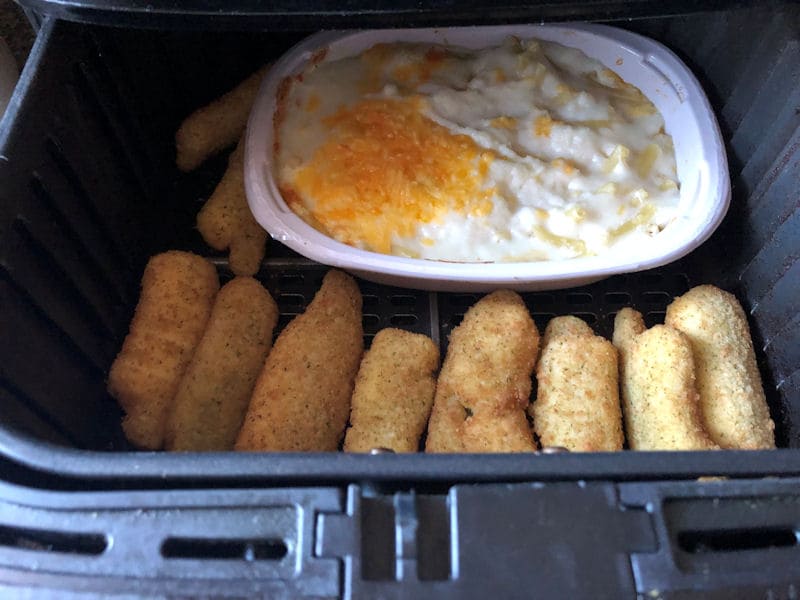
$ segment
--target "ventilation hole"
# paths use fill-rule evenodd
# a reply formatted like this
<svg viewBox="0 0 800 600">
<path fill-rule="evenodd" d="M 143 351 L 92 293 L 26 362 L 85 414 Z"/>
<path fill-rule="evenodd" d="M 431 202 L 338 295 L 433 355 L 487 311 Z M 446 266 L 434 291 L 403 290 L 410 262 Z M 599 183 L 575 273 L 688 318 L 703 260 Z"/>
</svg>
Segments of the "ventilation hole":
<svg viewBox="0 0 800 600">
<path fill-rule="evenodd" d="M 595 325 L 597 322 L 597 315 L 593 313 L 583 312 L 577 312 L 572 314 L 577 317 L 583 320 L 590 325 Z"/>
<path fill-rule="evenodd" d="M 284 328 L 290 322 L 297 316 L 297 313 L 283 313 L 279 316 L 276 329 L 276 333 Z"/>
<path fill-rule="evenodd" d="M 281 285 L 302 285 L 304 281 L 304 275 L 301 273 L 284 273 L 279 275 L 279 281 Z"/>
<path fill-rule="evenodd" d="M 631 297 L 629 293 L 625 292 L 609 292 L 604 295 L 604 299 L 605 303 L 610 304 L 616 305 L 631 304 Z"/>
<path fill-rule="evenodd" d="M 537 321 L 548 321 L 556 316 L 554 313 L 533 312 L 532 317 Z"/>
<path fill-rule="evenodd" d="M 555 302 L 555 296 L 552 294 L 535 294 L 531 296 L 530 301 L 532 305 L 537 306 L 552 306 Z"/>
<path fill-rule="evenodd" d="M 199 538 L 176 538 L 166 538 L 161 547 L 161 553 L 164 558 L 181 559 L 232 560 L 245 560 L 249 561 L 260 560 L 277 561 L 285 557 L 288 552 L 288 548 L 283 540 L 277 539 L 253 540 L 232 539 L 222 540 L 215 540 Z"/>
<path fill-rule="evenodd" d="M 665 311 L 650 311 L 652 312 L 647 312 L 644 316 L 645 325 L 650 328 L 657 324 L 663 324 L 666 315 Z"/>
<path fill-rule="evenodd" d="M 451 578 L 451 512 L 445 495 L 430 496 L 418 495 L 416 499 L 416 511 L 418 520 L 417 537 L 417 563 L 418 577 L 420 581 L 444 581 Z"/>
<path fill-rule="evenodd" d="M 45 552 L 51 552 L 97 556 L 103 553 L 108 545 L 106 537 L 99 534 L 88 534 L 60 532 L 26 528 L 7 525 L 0 525 L 0 546 Z"/>
<path fill-rule="evenodd" d="M 362 294 L 362 304 L 364 308 L 373 308 L 378 306 L 379 302 L 379 298 L 377 295 L 367 294 Z"/>
<path fill-rule="evenodd" d="M 685 552 L 693 554 L 746 551 L 770 548 L 791 547 L 798 545 L 798 533 L 789 528 L 771 528 L 759 529 L 739 529 L 724 531 L 689 531 L 678 533 L 678 545 Z"/>
<path fill-rule="evenodd" d="M 589 304 L 592 303 L 593 299 L 592 295 L 588 293 L 573 293 L 575 292 L 566 294 L 566 300 L 568 304 L 573 305 Z"/>
<path fill-rule="evenodd" d="M 373 314 L 364 314 L 362 318 L 362 325 L 366 328 L 368 327 L 373 328 L 377 327 L 380 323 L 380 316 Z"/>
<path fill-rule="evenodd" d="M 368 581 L 389 581 L 394 579 L 395 571 L 395 512 L 390 498 L 382 497 L 363 497 L 361 501 L 361 534 L 360 545 L 361 567 L 361 578 Z"/>
<path fill-rule="evenodd" d="M 665 292 L 655 291 L 648 291 L 642 293 L 642 300 L 645 302 L 655 304 L 665 305 L 671 302 L 672 298 L 669 294 Z"/>
<path fill-rule="evenodd" d="M 448 297 L 448 301 L 450 305 L 455 307 L 462 308 L 467 308 L 472 306 L 478 299 L 477 295 L 473 294 L 453 294 Z"/>
<path fill-rule="evenodd" d="M 398 326 L 410 326 L 415 325 L 418 321 L 418 317 L 413 314 L 396 314 L 391 317 L 390 320 L 391 325 Z"/>
<path fill-rule="evenodd" d="M 305 299 L 302 294 L 290 293 L 284 293 L 279 295 L 279 301 L 281 306 L 295 308 L 302 308 L 305 304 Z"/>
<path fill-rule="evenodd" d="M 400 307 L 413 308 L 416 306 L 417 300 L 416 296 L 406 295 L 391 295 L 390 301 L 392 305 Z"/>
</svg>

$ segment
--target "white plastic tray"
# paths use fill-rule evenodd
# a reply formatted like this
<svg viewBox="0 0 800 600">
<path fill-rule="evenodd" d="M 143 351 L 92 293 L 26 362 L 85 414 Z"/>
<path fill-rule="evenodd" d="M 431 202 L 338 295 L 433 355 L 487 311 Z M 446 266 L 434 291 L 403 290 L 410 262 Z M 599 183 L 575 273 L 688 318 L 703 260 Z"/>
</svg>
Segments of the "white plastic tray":
<svg viewBox="0 0 800 600">
<path fill-rule="evenodd" d="M 369 280 L 392 285 L 444 291 L 488 291 L 502 287 L 520 290 L 543 290 L 583 285 L 614 274 L 648 269 L 680 259 L 707 239 L 723 219 L 730 202 L 730 179 L 720 131 L 706 96 L 692 73 L 671 51 L 653 40 L 619 29 L 601 25 L 581 24 L 577 25 L 525 25 L 319 33 L 304 40 L 279 59 L 265 77 L 251 113 L 246 141 L 245 182 L 249 205 L 255 217 L 271 236 L 303 255 L 324 264 L 341 268 Z M 457 263 L 396 257 L 357 249 L 333 240 L 304 222 L 285 204 L 273 178 L 272 155 L 274 133 L 273 122 L 278 87 L 283 78 L 302 72 L 321 50 L 327 50 L 324 60 L 329 61 L 357 54 L 377 44 L 399 41 L 430 42 L 473 48 L 496 46 L 511 35 L 552 41 L 581 50 L 638 88 L 652 101 L 664 117 L 666 132 L 673 137 L 680 188 L 679 216 L 635 256 L 614 254 L 557 261 L 509 263 Z"/>
</svg>

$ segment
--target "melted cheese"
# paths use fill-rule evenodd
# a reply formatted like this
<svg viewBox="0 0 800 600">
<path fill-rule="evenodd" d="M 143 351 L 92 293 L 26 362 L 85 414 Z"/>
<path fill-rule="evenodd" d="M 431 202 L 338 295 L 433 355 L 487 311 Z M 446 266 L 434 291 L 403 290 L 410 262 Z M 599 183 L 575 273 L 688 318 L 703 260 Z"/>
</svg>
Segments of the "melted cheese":
<svg viewBox="0 0 800 600">
<path fill-rule="evenodd" d="M 662 229 L 673 218 L 679 196 L 672 139 L 664 133 L 662 116 L 641 92 L 592 59 L 575 50 L 543 41 L 509 39 L 503 46 L 477 51 L 426 44 L 379 44 L 357 56 L 314 65 L 292 82 L 276 125 L 278 183 L 290 207 L 311 224 L 343 243 L 378 252 L 432 259 L 475 261 L 554 260 L 634 248 Z"/>
<path fill-rule="evenodd" d="M 331 235 L 343 242 L 385 253 L 392 253 L 393 237 L 413 237 L 419 224 L 440 222 L 452 211 L 480 216 L 491 212 L 491 193 L 483 188 L 483 179 L 491 159 L 470 137 L 453 133 L 424 116 L 420 109 L 420 99 L 398 100 L 368 99 L 339 110 L 322 122 L 330 129 L 327 139 L 294 176 L 294 187 L 299 197 L 308 199 L 306 207 L 317 222 L 322 223 Z"/>
</svg>

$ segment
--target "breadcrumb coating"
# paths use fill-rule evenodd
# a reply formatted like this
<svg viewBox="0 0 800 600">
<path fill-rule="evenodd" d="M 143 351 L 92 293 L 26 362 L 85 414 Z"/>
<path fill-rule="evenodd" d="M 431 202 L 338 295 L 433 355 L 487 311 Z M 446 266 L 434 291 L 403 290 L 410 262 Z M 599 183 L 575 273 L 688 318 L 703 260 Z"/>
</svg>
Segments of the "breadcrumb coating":
<svg viewBox="0 0 800 600">
<path fill-rule="evenodd" d="M 123 423 L 124 432 L 129 441 L 138 447 L 156 450 L 163 446 L 167 416 L 180 381 L 204 332 L 219 285 L 217 273 L 213 265 L 201 257 L 187 252 L 171 251 L 151 257 L 143 274 L 140 296 L 130 328 L 121 350 L 111 367 L 108 379 L 108 392 L 116 398 L 126 413 Z"/>
<path fill-rule="evenodd" d="M 694 288 L 672 302 L 667 309 L 666 324 L 684 333 L 690 341 L 695 362 L 696 374 L 703 423 L 712 440 L 724 449 L 767 449 L 775 447 L 774 423 L 770 417 L 746 317 L 742 308 L 735 296 L 712 285 L 703 285 Z"/>
<path fill-rule="evenodd" d="M 296 317 L 278 337 L 258 378 L 235 448 L 239 450 L 260 451 L 337 451 L 347 423 L 355 378 L 363 352 L 362 297 L 354 279 L 340 271 L 332 270 L 325 275 L 322 286 L 304 313 Z"/>
</svg>

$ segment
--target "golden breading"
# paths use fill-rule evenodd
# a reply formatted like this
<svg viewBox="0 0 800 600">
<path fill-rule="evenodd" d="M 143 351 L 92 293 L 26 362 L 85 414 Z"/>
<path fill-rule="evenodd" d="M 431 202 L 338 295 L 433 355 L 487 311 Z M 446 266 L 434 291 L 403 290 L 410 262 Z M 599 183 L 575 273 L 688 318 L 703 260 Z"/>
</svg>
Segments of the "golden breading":
<svg viewBox="0 0 800 600">
<path fill-rule="evenodd" d="M 295 318 L 279 336 L 258 378 L 236 445 L 236 450 L 269 451 L 336 451 L 341 440 L 347 423 L 355 378 L 363 351 L 362 300 L 357 284 L 351 277 L 339 271 L 331 270 L 326 274 L 322 286 L 304 313 Z"/>
<path fill-rule="evenodd" d="M 234 144 L 242 136 L 253 103 L 268 67 L 266 65 L 254 73 L 230 91 L 211 103 L 197 110 L 184 120 L 176 134 L 176 163 L 179 169 L 185 172 L 193 170 L 211 156 Z"/>
<path fill-rule="evenodd" d="M 586 322 L 579 318 L 574 316 L 560 316 L 550 320 L 542 337 L 542 346 L 546 345 L 550 338 L 557 336 L 592 337 L 594 333 L 591 328 Z"/>
<path fill-rule="evenodd" d="M 695 385 L 695 370 L 690 343 L 684 335 L 668 326 L 657 325 L 634 337 L 620 348 L 621 386 L 625 427 L 629 447 L 634 450 L 705 450 L 719 448 L 711 440 L 703 428 L 699 407 L 699 398 Z M 618 338 L 615 326 L 614 340 Z"/>
<path fill-rule="evenodd" d="M 774 423 L 770 418 L 748 325 L 743 309 L 733 295 L 708 284 L 694 288 L 674 301 L 667 309 L 666 324 L 684 333 L 690 341 L 695 362 L 697 386 L 700 397 L 700 408 L 705 428 L 713 441 L 723 448 L 736 449 L 760 449 L 775 448 Z"/>
<path fill-rule="evenodd" d="M 244 184 L 244 144 L 241 140 L 230 157 L 225 174 L 197 216 L 197 227 L 205 241 L 212 247 L 218 250 L 229 249 L 229 266 L 235 275 L 254 275 L 258 270 L 264 257 L 267 234 L 254 218 L 247 202 Z"/>
<path fill-rule="evenodd" d="M 426 452 L 505 452 L 534 451 L 536 447 L 525 414 L 531 391 L 531 374 L 538 354 L 539 336 L 536 327 L 519 295 L 509 290 L 500 290 L 486 296 L 469 309 L 460 325 L 452 331 L 446 357 L 438 380 L 434 404 L 428 430 Z"/>
<path fill-rule="evenodd" d="M 123 429 L 128 439 L 136 446 L 149 449 L 160 449 L 163 444 L 167 415 L 179 384 L 205 328 L 219 283 L 215 267 L 201 257 L 186 252 L 170 251 L 152 257 L 146 267 L 142 280 L 140 298 L 126 339 L 110 370 L 108 381 L 109 393 L 117 399 L 126 413 L 123 423 Z"/>
<path fill-rule="evenodd" d="M 642 333 L 647 329 L 642 316 L 639 312 L 631 308 L 625 307 L 618 312 L 615 317 L 612 341 L 622 359 L 636 337 Z M 624 361 L 620 359 L 620 380 L 623 376 Z"/>
<path fill-rule="evenodd" d="M 388 448 L 400 453 L 416 452 L 430 414 L 436 385 L 435 372 L 439 365 L 439 350 L 435 343 L 427 336 L 388 327 L 378 332 L 360 365 L 353 395 L 350 419 L 351 424 L 345 436 L 344 450 L 351 452 L 367 452 L 373 448 Z"/>
<path fill-rule="evenodd" d="M 548 324 L 544 336 L 547 341 L 543 346 L 537 369 L 538 390 L 536 399 L 529 411 L 533 417 L 534 429 L 543 447 L 557 446 L 580 452 L 622 450 L 623 440 L 618 386 L 617 353 L 613 345 L 603 338 L 595 335 L 587 336 L 581 326 L 576 334 L 573 327 L 564 326 L 565 317 L 557 317 Z"/>
<path fill-rule="evenodd" d="M 183 451 L 217 451 L 232 450 L 256 380 L 272 344 L 272 333 L 278 319 L 278 308 L 268 291 L 256 280 L 248 277 L 237 277 L 222 287 L 217 296 L 204 334 L 178 388 L 167 424 L 165 440 L 165 449 Z"/>
</svg>

